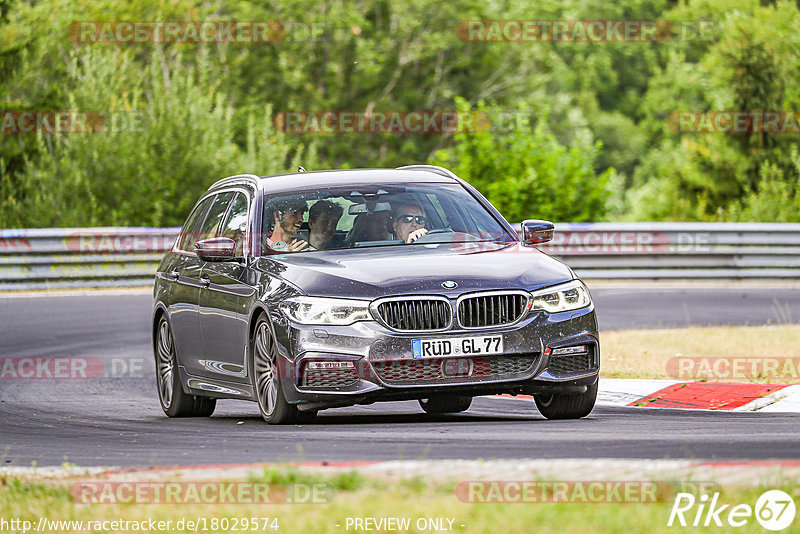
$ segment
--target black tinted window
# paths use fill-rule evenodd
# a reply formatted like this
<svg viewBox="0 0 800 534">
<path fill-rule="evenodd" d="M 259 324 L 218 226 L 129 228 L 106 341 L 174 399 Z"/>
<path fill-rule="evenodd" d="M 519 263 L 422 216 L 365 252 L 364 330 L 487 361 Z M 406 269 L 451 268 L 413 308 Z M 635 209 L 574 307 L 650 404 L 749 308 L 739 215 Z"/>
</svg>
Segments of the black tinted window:
<svg viewBox="0 0 800 534">
<path fill-rule="evenodd" d="M 340 249 L 400 245 L 406 244 L 412 232 L 427 232 L 412 243 L 429 245 L 486 242 L 512 242 L 516 240 L 488 210 L 463 187 L 457 184 L 427 183 L 401 185 L 373 183 L 367 186 L 361 184 L 288 192 L 269 197 L 265 201 L 260 246 L 261 253 L 313 251 L 323 249 Z M 315 219 L 315 211 L 322 215 Z"/>
</svg>

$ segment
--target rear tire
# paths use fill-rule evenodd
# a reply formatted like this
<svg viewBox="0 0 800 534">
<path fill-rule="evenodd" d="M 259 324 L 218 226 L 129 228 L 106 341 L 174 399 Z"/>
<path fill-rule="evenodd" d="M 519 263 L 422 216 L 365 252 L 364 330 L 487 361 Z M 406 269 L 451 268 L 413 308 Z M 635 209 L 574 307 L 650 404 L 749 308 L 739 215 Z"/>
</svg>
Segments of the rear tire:
<svg viewBox="0 0 800 534">
<path fill-rule="evenodd" d="M 311 421 L 317 412 L 300 412 L 295 405 L 287 403 L 282 390 L 278 361 L 279 355 L 274 335 L 266 316 L 262 314 L 257 321 L 250 344 L 251 348 L 250 368 L 255 394 L 261 414 L 266 422 L 272 424 L 290 424 Z"/>
<path fill-rule="evenodd" d="M 598 390 L 598 382 L 588 387 L 586 392 L 582 394 L 535 394 L 534 399 L 538 409 L 542 415 L 548 419 L 558 420 L 561 419 L 578 419 L 587 416 L 592 410 L 595 404 Z"/>
<path fill-rule="evenodd" d="M 162 316 L 159 321 L 157 329 L 156 343 L 154 349 L 156 364 L 156 378 L 161 408 L 168 417 L 207 417 L 213 415 L 217 399 L 186 394 L 183 390 L 178 371 L 177 360 L 171 329 L 166 317 Z"/>
<path fill-rule="evenodd" d="M 472 400 L 472 396 L 454 396 L 450 397 L 437 397 L 426 399 L 419 399 L 420 406 L 426 413 L 431 414 L 458 413 L 468 410 L 471 405 Z"/>
</svg>

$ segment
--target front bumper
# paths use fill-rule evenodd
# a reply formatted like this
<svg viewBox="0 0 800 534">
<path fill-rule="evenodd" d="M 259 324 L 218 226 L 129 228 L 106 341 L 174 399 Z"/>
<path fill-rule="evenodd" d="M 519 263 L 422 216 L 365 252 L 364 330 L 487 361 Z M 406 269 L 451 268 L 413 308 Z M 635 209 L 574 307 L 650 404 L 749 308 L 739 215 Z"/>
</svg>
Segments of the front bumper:
<svg viewBox="0 0 800 534">
<path fill-rule="evenodd" d="M 371 403 L 384 400 L 409 400 L 441 395 L 531 394 L 549 392 L 580 393 L 596 382 L 599 374 L 599 347 L 594 306 L 583 309 L 553 314 L 532 312 L 520 322 L 510 326 L 466 330 L 455 327 L 443 332 L 429 333 L 404 333 L 391 330 L 376 322 L 359 322 L 349 326 L 307 326 L 289 322 L 277 326 L 280 352 L 279 365 L 285 398 L 303 410 Z M 412 339 L 447 339 L 499 334 L 503 335 L 503 353 L 496 355 L 427 356 L 416 358 L 412 356 Z M 584 344 L 589 350 L 585 356 L 551 356 L 551 349 Z M 461 360 L 461 372 L 454 374 L 445 372 L 445 360 Z M 311 369 L 310 362 L 332 362 L 335 368 Z M 447 368 L 459 367 L 452 362 Z"/>
</svg>

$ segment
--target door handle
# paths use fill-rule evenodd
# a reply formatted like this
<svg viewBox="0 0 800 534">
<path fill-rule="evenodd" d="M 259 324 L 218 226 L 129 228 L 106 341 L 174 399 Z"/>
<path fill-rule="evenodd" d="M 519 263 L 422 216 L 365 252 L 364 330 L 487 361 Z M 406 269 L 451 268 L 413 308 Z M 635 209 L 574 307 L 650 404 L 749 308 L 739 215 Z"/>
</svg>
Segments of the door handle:
<svg viewBox="0 0 800 534">
<path fill-rule="evenodd" d="M 206 276 L 201 276 L 200 281 L 201 286 L 204 288 L 208 288 L 210 284 L 210 279 Z"/>
<path fill-rule="evenodd" d="M 177 281 L 179 278 L 180 274 L 178 270 L 174 270 L 167 275 L 167 276 L 174 281 Z"/>
</svg>

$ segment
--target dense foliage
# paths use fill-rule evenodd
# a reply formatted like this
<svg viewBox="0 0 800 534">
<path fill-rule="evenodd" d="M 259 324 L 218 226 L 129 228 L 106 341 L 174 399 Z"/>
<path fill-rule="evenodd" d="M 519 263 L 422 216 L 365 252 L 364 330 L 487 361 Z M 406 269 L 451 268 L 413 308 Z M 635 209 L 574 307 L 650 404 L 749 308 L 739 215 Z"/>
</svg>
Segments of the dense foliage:
<svg viewBox="0 0 800 534">
<path fill-rule="evenodd" d="M 535 217 L 576 221 L 609 220 L 800 220 L 800 136 L 796 133 L 682 133 L 675 131 L 674 114 L 681 111 L 750 110 L 800 110 L 800 12 L 795 2 L 746 0 L 517 1 L 428 0 L 235 2 L 186 0 L 122 2 L 106 0 L 0 0 L 0 110 L 89 110 L 140 120 L 138 127 L 80 134 L 0 133 L 0 227 L 180 224 L 197 196 L 216 178 L 240 172 L 271 174 L 296 168 L 377 167 L 427 162 L 448 166 L 482 190 L 511 220 Z M 275 114 L 287 111 L 457 110 L 522 112 L 532 120 L 515 128 L 455 133 L 284 133 L 274 125 Z M 70 38 L 69 26 L 76 21 L 129 21 L 179 20 L 280 21 L 285 31 L 281 40 L 269 43 L 79 43 Z M 673 20 L 674 37 L 655 42 L 464 42 L 457 30 L 462 20 Z"/>
</svg>

